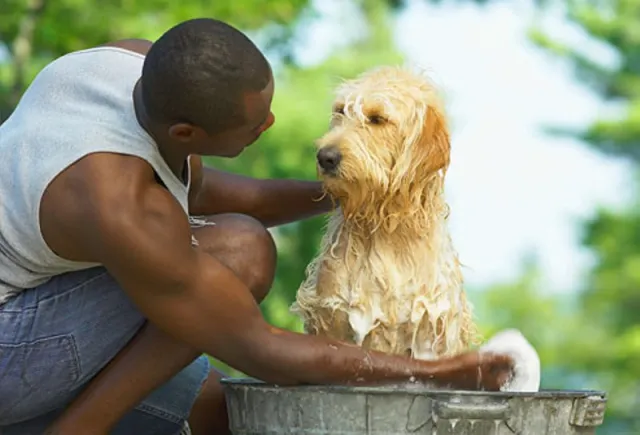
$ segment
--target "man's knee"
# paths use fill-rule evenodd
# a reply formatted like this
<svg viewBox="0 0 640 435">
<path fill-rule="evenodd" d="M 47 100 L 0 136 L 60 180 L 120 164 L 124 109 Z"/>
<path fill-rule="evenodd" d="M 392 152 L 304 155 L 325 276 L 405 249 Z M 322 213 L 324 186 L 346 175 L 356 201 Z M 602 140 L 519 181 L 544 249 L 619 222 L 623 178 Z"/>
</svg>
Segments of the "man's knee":
<svg viewBox="0 0 640 435">
<path fill-rule="evenodd" d="M 194 235 L 201 249 L 213 256 L 230 269 L 247 285 L 258 302 L 262 301 L 267 294 L 273 282 L 277 257 L 275 243 L 269 231 L 257 220 L 249 216 L 240 214 L 222 214 L 205 218 L 209 224 L 200 226 L 194 229 Z"/>
</svg>

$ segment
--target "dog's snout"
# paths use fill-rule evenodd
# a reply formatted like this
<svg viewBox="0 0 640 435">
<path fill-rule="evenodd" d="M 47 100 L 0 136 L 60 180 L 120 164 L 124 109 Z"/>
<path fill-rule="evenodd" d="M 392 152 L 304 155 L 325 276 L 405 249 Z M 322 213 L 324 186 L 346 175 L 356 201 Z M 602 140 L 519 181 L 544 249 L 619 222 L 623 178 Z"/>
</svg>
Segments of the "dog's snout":
<svg viewBox="0 0 640 435">
<path fill-rule="evenodd" d="M 323 148 L 318 151 L 317 156 L 317 160 L 320 167 L 325 171 L 330 173 L 335 172 L 342 158 L 340 151 L 334 146 L 329 146 Z"/>
</svg>

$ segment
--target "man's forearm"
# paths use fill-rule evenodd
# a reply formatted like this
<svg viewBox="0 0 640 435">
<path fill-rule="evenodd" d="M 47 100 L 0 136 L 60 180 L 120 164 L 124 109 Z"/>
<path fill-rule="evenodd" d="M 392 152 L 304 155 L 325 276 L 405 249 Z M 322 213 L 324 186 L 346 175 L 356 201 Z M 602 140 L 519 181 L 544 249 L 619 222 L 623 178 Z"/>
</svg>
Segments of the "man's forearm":
<svg viewBox="0 0 640 435">
<path fill-rule="evenodd" d="M 334 204 L 329 196 L 324 193 L 321 182 L 313 181 L 289 180 L 262 180 L 260 200 L 261 206 L 257 208 L 255 217 L 268 227 L 276 226 L 312 217 L 330 211 L 334 208 Z"/>
<path fill-rule="evenodd" d="M 334 206 L 330 197 L 324 193 L 321 182 L 283 179 L 256 179 L 205 167 L 202 171 L 202 182 L 190 202 L 190 213 L 194 215 L 210 215 L 224 213 L 240 213 L 249 215 L 261 221 L 265 226 L 270 227 L 284 224 L 304 219 L 330 211 Z"/>
<path fill-rule="evenodd" d="M 345 343 L 318 336 L 310 336 L 271 327 L 269 333 L 253 334 L 259 344 L 252 346 L 256 352 L 243 359 L 240 369 L 246 373 L 267 382 L 283 385 L 316 384 L 358 384 L 399 383 L 415 381 L 440 386 L 446 386 L 470 390 L 496 390 L 507 380 L 511 373 L 513 361 L 506 356 L 492 355 L 473 352 L 427 361 L 414 359 L 367 350 L 359 346 Z"/>
</svg>

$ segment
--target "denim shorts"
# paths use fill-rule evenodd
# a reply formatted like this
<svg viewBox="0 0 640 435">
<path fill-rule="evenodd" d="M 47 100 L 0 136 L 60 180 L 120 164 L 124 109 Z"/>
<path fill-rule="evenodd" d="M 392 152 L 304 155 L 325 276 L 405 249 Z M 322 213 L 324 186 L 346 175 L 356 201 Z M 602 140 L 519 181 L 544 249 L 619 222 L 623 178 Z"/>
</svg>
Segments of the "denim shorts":
<svg viewBox="0 0 640 435">
<path fill-rule="evenodd" d="M 118 352 L 139 330 L 146 320 L 104 268 L 99 267 L 57 276 L 41 286 L 21 292 L 0 306 L 0 435 L 41 435 L 44 429 L 83 388 Z M 119 423 L 112 435 L 174 435 L 179 433 L 210 370 L 208 359 L 203 355 L 168 382 L 154 391 Z"/>
</svg>

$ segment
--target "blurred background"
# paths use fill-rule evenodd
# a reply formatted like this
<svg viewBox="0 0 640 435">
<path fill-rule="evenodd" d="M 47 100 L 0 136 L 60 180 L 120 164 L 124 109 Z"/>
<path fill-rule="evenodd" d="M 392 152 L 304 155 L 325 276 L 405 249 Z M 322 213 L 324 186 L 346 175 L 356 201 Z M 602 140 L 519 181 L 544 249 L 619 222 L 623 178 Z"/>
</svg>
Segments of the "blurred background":
<svg viewBox="0 0 640 435">
<path fill-rule="evenodd" d="M 506 327 L 520 328 L 542 354 L 544 388 L 605 389 L 611 396 L 603 434 L 640 434 L 640 216 L 637 169 L 640 162 L 640 0 L 508 1 L 430 0 L 180 0 L 0 0 L 0 122 L 7 117 L 38 70 L 59 55 L 116 39 L 136 37 L 153 39 L 181 20 L 205 15 L 227 21 L 245 30 L 267 54 L 276 70 L 275 126 L 237 160 L 209 160 L 210 165 L 258 177 L 315 178 L 313 142 L 328 126 L 332 89 L 338 81 L 380 64 L 416 64 L 428 69 L 445 94 L 452 123 L 452 164 L 447 183 L 453 237 L 465 267 L 466 284 L 483 330 L 487 335 Z M 279 247 L 278 275 L 273 292 L 261 307 L 272 324 L 300 331 L 300 323 L 287 311 L 322 235 L 323 217 L 273 230 Z"/>
</svg>

